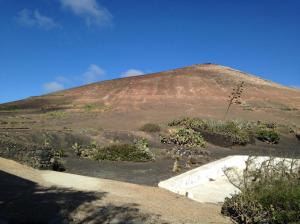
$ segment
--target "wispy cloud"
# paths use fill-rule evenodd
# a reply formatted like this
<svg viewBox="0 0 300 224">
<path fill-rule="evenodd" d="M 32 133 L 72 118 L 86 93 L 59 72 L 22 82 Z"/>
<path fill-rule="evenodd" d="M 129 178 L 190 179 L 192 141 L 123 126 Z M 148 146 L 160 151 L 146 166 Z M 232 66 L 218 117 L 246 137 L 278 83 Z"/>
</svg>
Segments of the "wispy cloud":
<svg viewBox="0 0 300 224">
<path fill-rule="evenodd" d="M 64 85 L 63 84 L 56 81 L 52 81 L 54 82 L 45 83 L 43 86 L 44 92 L 48 93 L 60 91 L 65 89 Z"/>
<path fill-rule="evenodd" d="M 45 93 L 49 93 L 59 91 L 69 87 L 76 86 L 84 84 L 88 84 L 101 80 L 106 73 L 105 70 L 98 66 L 94 64 L 91 64 L 87 69 L 85 72 L 80 75 L 72 77 L 73 78 L 68 78 L 64 76 L 59 76 L 54 79 L 54 81 L 48 82 L 42 85 L 42 87 Z"/>
<path fill-rule="evenodd" d="M 18 14 L 16 18 L 16 20 L 20 25 L 30 27 L 37 27 L 43 29 L 48 30 L 56 28 L 61 28 L 61 25 L 54 21 L 54 19 L 41 14 L 37 9 L 33 11 L 32 11 L 28 9 L 22 9 Z"/>
<path fill-rule="evenodd" d="M 57 78 L 56 76 L 56 81 L 62 84 L 68 84 L 72 83 L 72 79 L 71 81 L 70 79 L 63 76 L 58 76 Z"/>
<path fill-rule="evenodd" d="M 86 72 L 82 75 L 83 81 L 86 85 L 87 84 L 100 80 L 99 79 L 106 74 L 105 70 L 104 70 L 98 66 L 94 64 L 91 64 Z"/>
<path fill-rule="evenodd" d="M 145 74 L 143 71 L 135 69 L 130 69 L 126 71 L 121 74 L 121 77 L 129 77 L 143 75 Z"/>
<path fill-rule="evenodd" d="M 96 25 L 110 25 L 112 22 L 112 16 L 110 12 L 104 7 L 99 4 L 96 0 L 60 0 L 62 6 L 67 9 L 69 10 L 76 15 L 84 19 L 87 26 Z"/>
</svg>

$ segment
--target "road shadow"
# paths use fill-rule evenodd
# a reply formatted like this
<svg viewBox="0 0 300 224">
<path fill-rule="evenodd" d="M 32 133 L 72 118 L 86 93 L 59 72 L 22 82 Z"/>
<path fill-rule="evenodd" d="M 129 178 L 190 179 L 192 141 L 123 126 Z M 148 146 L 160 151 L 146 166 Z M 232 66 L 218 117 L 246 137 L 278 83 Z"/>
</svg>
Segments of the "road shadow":
<svg viewBox="0 0 300 224">
<path fill-rule="evenodd" d="M 106 192 L 97 193 L 76 191 L 69 189 L 64 189 L 53 187 L 47 188 L 39 186 L 35 183 L 13 175 L 0 171 L 0 222 L 7 223 L 69 223 L 69 214 L 82 204 L 87 202 L 91 202 L 97 199 L 100 199 L 105 196 Z"/>
<path fill-rule="evenodd" d="M 137 204 L 126 204 L 121 206 L 117 206 L 112 204 L 98 205 L 92 205 L 93 200 L 94 201 L 100 202 L 107 194 L 106 192 L 90 192 L 76 191 L 71 189 L 67 189 L 52 187 L 46 188 L 40 186 L 33 182 L 5 172 L 0 171 L 0 224 L 13 223 L 48 223 L 52 224 L 61 223 L 116 223 L 130 224 L 137 223 L 161 223 L 159 220 L 159 216 L 141 213 Z M 83 215 L 74 219 L 71 213 L 80 207 L 80 211 Z"/>
<path fill-rule="evenodd" d="M 160 215 L 150 214 L 141 213 L 138 208 L 138 204 L 131 203 L 120 206 L 116 206 L 112 204 L 109 204 L 105 206 L 101 206 L 95 209 L 96 208 L 90 209 L 85 210 L 89 215 L 78 223 L 82 224 L 89 223 L 94 223 L 117 224 L 143 224 L 141 223 L 148 224 L 168 224 L 160 219 Z"/>
</svg>

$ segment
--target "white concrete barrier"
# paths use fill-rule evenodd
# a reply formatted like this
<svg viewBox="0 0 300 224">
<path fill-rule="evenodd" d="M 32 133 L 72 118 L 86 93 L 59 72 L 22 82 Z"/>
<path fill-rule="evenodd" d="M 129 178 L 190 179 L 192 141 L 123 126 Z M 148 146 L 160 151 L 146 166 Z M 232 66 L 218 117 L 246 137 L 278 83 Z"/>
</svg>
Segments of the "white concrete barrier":
<svg viewBox="0 0 300 224">
<path fill-rule="evenodd" d="M 246 166 L 245 162 L 248 158 L 248 156 L 229 156 L 213 162 L 212 162 L 187 172 L 164 181 L 162 181 L 157 185 L 160 187 L 181 195 L 184 195 L 196 201 L 201 202 L 219 203 L 224 201 L 225 198 L 239 191 L 238 189 L 230 183 L 224 173 L 224 169 L 229 168 L 236 168 L 240 173 L 244 170 Z M 255 162 L 258 166 L 269 157 L 256 157 Z M 282 158 L 276 158 L 276 160 L 282 160 Z"/>
</svg>

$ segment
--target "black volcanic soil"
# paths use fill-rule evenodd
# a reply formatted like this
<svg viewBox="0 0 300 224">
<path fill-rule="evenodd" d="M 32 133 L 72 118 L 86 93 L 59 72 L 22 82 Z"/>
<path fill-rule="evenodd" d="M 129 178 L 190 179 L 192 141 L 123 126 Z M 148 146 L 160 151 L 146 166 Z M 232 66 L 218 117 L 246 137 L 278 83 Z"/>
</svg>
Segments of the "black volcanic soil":
<svg viewBox="0 0 300 224">
<path fill-rule="evenodd" d="M 3 124 L 0 127 L 0 138 L 12 141 L 33 143 L 42 145 L 47 138 L 55 148 L 66 150 L 67 157 L 63 157 L 65 164 L 66 172 L 77 174 L 121 181 L 145 185 L 156 186 L 162 180 L 167 179 L 179 173 L 173 173 L 172 170 L 174 161 L 171 156 L 166 154 L 166 149 L 168 146 L 160 144 L 159 139 L 159 134 L 149 134 L 138 131 L 114 130 L 105 130 L 80 126 L 72 129 L 66 129 L 64 125 L 67 120 L 72 118 L 73 122 L 77 120 L 73 117 L 78 115 L 69 115 L 65 118 L 60 118 L 50 119 L 44 116 L 30 115 L 23 116 L 9 116 L 11 117 L 0 116 Z M 75 156 L 71 147 L 74 143 L 85 144 L 89 144 L 92 140 L 96 140 L 100 144 L 106 144 L 110 142 L 130 142 L 139 137 L 147 138 L 150 144 L 150 148 L 155 150 L 159 154 L 154 162 L 121 162 L 103 161 L 99 162 L 81 158 Z M 195 164 L 191 169 L 211 161 L 230 155 L 253 155 L 280 156 L 285 157 L 294 156 L 300 156 L 300 142 L 295 135 L 286 130 L 281 135 L 280 143 L 273 145 L 258 141 L 253 144 L 245 146 L 222 147 L 209 144 L 206 150 L 210 152 L 209 157 L 203 157 L 199 164 Z M 180 173 L 184 172 L 188 170 L 185 166 L 185 162 L 181 161 L 182 168 Z M 51 121 L 51 126 L 45 126 Z M 91 116 L 91 118 L 97 118 L 97 116 Z"/>
<path fill-rule="evenodd" d="M 98 162 L 85 159 L 80 159 L 72 157 L 65 157 L 67 172 L 77 174 L 103 178 L 108 179 L 116 180 L 138 184 L 144 185 L 155 186 L 161 181 L 189 170 L 184 167 L 185 163 L 182 163 L 182 170 L 178 173 L 172 172 L 174 160 L 170 158 L 165 158 L 159 159 L 153 162 L 138 163 L 134 162 L 118 162 L 104 161 Z M 212 145 L 209 145 L 207 149 L 211 154 L 208 159 L 204 157 L 203 164 L 215 160 L 228 156 L 235 155 L 271 156 L 300 158 L 300 144 L 298 139 L 292 136 L 282 136 L 279 144 L 274 145 L 265 143 L 258 141 L 254 144 L 245 146 L 236 146 L 229 148 L 220 147 Z"/>
<path fill-rule="evenodd" d="M 163 159 L 152 162 L 124 162 L 102 161 L 98 162 L 87 159 L 80 159 L 72 157 L 67 157 L 69 158 L 65 158 L 65 164 L 67 171 L 65 172 L 71 173 L 108 179 L 115 180 L 143 185 L 156 186 L 162 180 L 167 179 L 175 175 L 172 171 L 173 160 L 169 159 Z"/>
</svg>

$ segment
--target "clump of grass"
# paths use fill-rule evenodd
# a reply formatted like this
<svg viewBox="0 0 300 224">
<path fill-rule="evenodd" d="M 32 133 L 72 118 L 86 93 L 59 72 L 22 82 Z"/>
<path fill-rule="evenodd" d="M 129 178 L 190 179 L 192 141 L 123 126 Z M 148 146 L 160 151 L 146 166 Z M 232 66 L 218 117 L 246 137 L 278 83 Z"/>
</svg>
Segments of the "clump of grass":
<svg viewBox="0 0 300 224">
<path fill-rule="evenodd" d="M 280 160 L 272 158 L 267 159 L 257 166 L 256 158 L 250 157 L 246 162 L 246 169 L 242 172 L 238 173 L 233 169 L 228 169 L 224 171 L 230 182 L 240 190 L 240 193 L 236 194 L 229 198 L 226 198 L 222 208 L 222 213 L 230 217 L 235 223 L 248 224 L 268 223 L 273 224 L 299 223 L 300 217 L 300 166 L 299 161 L 292 159 L 280 159 Z"/>
<path fill-rule="evenodd" d="M 175 144 L 180 146 L 191 147 L 205 147 L 206 145 L 206 143 L 200 133 L 188 128 L 181 128 L 183 127 L 175 129 L 168 135 L 166 136 L 161 136 L 161 142 L 165 144 Z"/>
<path fill-rule="evenodd" d="M 154 132 L 159 132 L 161 129 L 159 125 L 157 124 L 149 123 L 147 123 L 143 125 L 139 130 L 145 132 L 151 132 L 149 133 Z"/>
<path fill-rule="evenodd" d="M 55 150 L 54 151 L 54 156 L 58 157 L 59 158 L 66 157 L 67 156 L 65 150 L 63 149 L 57 149 Z"/>
<path fill-rule="evenodd" d="M 92 111 L 98 108 L 98 105 L 96 104 L 85 104 L 83 108 L 84 110 L 88 112 L 91 111 Z"/>
<path fill-rule="evenodd" d="M 94 104 L 90 103 L 92 104 L 86 104 L 83 106 L 83 110 L 87 112 L 96 111 L 94 110 L 98 111 L 98 110 L 102 111 L 106 111 L 111 109 L 111 106 L 110 106 L 103 104 Z"/>
<path fill-rule="evenodd" d="M 62 111 L 50 111 L 52 112 L 47 112 L 46 115 L 51 118 L 62 118 L 66 117 L 66 112 Z"/>
</svg>

